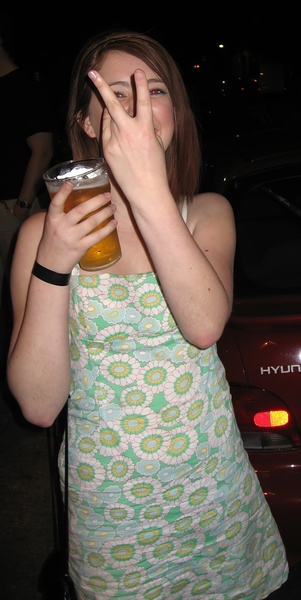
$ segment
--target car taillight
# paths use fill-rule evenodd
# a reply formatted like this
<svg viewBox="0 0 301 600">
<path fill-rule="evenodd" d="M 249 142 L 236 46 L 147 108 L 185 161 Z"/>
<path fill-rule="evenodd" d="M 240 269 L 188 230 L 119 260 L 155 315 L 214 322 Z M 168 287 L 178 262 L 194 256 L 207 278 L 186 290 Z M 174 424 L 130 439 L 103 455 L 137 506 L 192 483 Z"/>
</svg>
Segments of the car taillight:
<svg viewBox="0 0 301 600">
<path fill-rule="evenodd" d="M 240 385 L 230 384 L 234 410 L 238 426 L 241 432 L 245 450 L 278 451 L 292 450 L 301 446 L 301 437 L 292 414 L 284 403 L 279 397 L 264 389 Z"/>
<path fill-rule="evenodd" d="M 273 410 L 271 411 L 259 412 L 254 415 L 254 422 L 256 426 L 261 427 L 277 427 L 288 424 L 289 418 L 289 412 L 282 410 Z"/>
</svg>

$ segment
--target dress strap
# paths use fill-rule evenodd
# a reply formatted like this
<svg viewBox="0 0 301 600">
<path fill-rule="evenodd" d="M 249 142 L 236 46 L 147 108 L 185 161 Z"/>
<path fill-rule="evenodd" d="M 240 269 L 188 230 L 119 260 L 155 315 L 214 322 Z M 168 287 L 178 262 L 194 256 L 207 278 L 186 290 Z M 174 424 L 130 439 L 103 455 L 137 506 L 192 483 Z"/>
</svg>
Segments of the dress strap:
<svg viewBox="0 0 301 600">
<path fill-rule="evenodd" d="M 188 206 L 186 197 L 185 197 L 183 202 L 182 211 L 181 210 L 182 217 L 185 223 L 186 223 L 187 220 Z"/>
</svg>

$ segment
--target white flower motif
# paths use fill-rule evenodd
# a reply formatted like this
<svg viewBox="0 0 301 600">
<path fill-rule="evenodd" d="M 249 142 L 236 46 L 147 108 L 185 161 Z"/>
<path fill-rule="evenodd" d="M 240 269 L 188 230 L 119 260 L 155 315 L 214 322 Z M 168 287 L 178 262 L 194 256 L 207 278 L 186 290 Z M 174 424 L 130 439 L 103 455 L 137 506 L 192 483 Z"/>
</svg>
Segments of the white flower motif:
<svg viewBox="0 0 301 600">
<path fill-rule="evenodd" d="M 104 357 L 104 351 L 105 351 L 103 343 L 96 340 L 96 336 L 95 335 L 93 341 L 87 343 L 86 353 L 87 351 L 89 358 L 90 361 L 97 362 L 98 365 L 102 360 L 103 355 Z"/>
<path fill-rule="evenodd" d="M 249 517 L 247 513 L 242 511 L 238 513 L 234 516 L 226 520 L 224 532 L 226 538 L 229 543 L 230 540 L 231 545 L 235 545 L 240 542 L 243 538 L 249 526 Z"/>
<path fill-rule="evenodd" d="M 136 434 L 131 441 L 132 448 L 136 456 L 144 460 L 154 460 L 165 461 L 166 456 L 170 443 L 169 434 L 168 436 L 162 431 L 158 430 L 155 426 L 154 428 L 147 428 L 146 430 Z"/>
<path fill-rule="evenodd" d="M 140 542 L 147 561 L 154 566 L 159 564 L 168 565 L 168 570 L 171 569 L 173 564 L 176 550 L 180 542 L 176 536 L 168 537 L 168 524 L 164 531 L 166 532 L 163 536 L 159 528 L 156 532 L 157 542 L 154 535 L 145 536 L 145 544 L 143 538 L 142 536 Z"/>
<path fill-rule="evenodd" d="M 138 407 L 144 405 L 146 406 L 152 402 L 153 398 L 146 395 L 145 391 L 143 391 L 134 386 L 129 387 L 131 388 L 127 388 L 121 391 L 120 400 L 121 405 L 128 406 L 133 408 Z"/>
<path fill-rule="evenodd" d="M 195 454 L 198 444 L 198 436 L 196 431 L 192 428 L 188 433 L 186 427 L 181 426 L 183 427 L 179 427 L 171 433 L 167 453 L 163 459 L 165 463 L 170 464 L 180 464 L 183 462 L 185 462 Z"/>
<path fill-rule="evenodd" d="M 153 526 L 161 528 L 165 527 L 165 519 L 166 515 L 169 511 L 169 507 L 165 506 L 162 506 L 162 504 L 152 504 L 140 510 L 140 518 L 141 522 L 144 521 L 144 526 L 148 526 L 153 527 Z"/>
<path fill-rule="evenodd" d="M 146 578 L 146 570 L 142 567 L 137 565 L 132 567 L 128 566 L 127 567 L 121 579 L 121 588 L 125 590 L 130 594 L 138 593 L 140 587 L 144 582 Z M 130 596 L 126 596 L 125 600 L 130 600 Z"/>
<path fill-rule="evenodd" d="M 189 494 L 189 487 L 191 490 L 191 485 L 187 486 L 182 482 L 171 481 L 169 485 L 165 485 L 162 492 L 162 502 L 171 509 L 176 506 L 179 508 L 180 507 L 183 514 L 187 514 L 187 510 L 191 510 L 191 507 L 187 505 Z M 187 506 L 186 507 L 186 511 L 183 511 L 183 507 Z"/>
<path fill-rule="evenodd" d="M 133 436 L 139 435 L 146 431 L 152 424 L 151 418 L 152 416 L 155 421 L 155 417 L 149 406 L 143 407 L 140 406 L 136 407 L 127 406 L 122 410 L 122 414 L 120 420 L 120 424 L 124 432 L 125 437 L 127 437 L 128 441 L 132 441 Z"/>
<path fill-rule="evenodd" d="M 88 361 L 86 350 L 83 346 L 80 346 L 73 341 L 71 341 L 70 346 L 70 354 L 71 368 L 74 369 L 79 369 L 79 370 L 83 369 L 86 365 Z"/>
<path fill-rule="evenodd" d="M 157 502 L 162 490 L 160 485 L 158 482 L 147 477 L 141 477 L 139 478 L 131 479 L 126 482 L 123 488 L 123 492 L 125 497 L 127 501 L 136 505 L 143 504 L 147 504 L 151 502 Z"/>
<path fill-rule="evenodd" d="M 175 555 L 178 559 L 183 560 L 188 560 L 193 557 L 194 553 L 197 549 L 199 545 L 200 541 L 199 539 L 199 535 L 196 536 L 195 532 L 192 534 L 188 534 L 180 538 L 180 543 Z M 202 534 L 202 544 L 204 541 L 204 537 Z M 199 532 L 196 533 L 199 534 Z"/>
<path fill-rule="evenodd" d="M 205 415 L 208 400 L 205 392 L 197 392 L 195 396 L 189 403 L 185 404 L 185 417 L 183 417 L 183 423 L 189 427 L 195 426 L 199 424 L 203 423 L 203 419 Z M 203 426 L 202 429 L 203 432 Z"/>
<path fill-rule="evenodd" d="M 105 422 L 101 421 L 98 425 L 97 429 L 93 433 L 93 439 L 99 452 L 101 456 L 121 456 L 121 454 L 127 450 L 128 445 L 124 438 L 123 432 L 120 426 L 115 423 L 114 422 L 114 426 L 110 425 Z"/>
<path fill-rule="evenodd" d="M 188 516 L 181 516 L 173 522 L 174 530 L 177 535 L 179 535 L 189 531 L 193 528 L 193 518 Z"/>
<path fill-rule="evenodd" d="M 234 474 L 237 467 L 236 467 L 235 463 L 230 462 L 226 460 L 221 463 L 221 464 L 215 476 L 217 481 L 220 481 L 229 482 L 229 485 L 233 480 Z"/>
<path fill-rule="evenodd" d="M 141 559 L 140 555 L 137 555 L 137 549 L 135 544 L 126 543 L 118 540 L 116 540 L 116 535 L 113 539 L 104 542 L 101 548 L 101 553 L 105 556 L 107 561 L 110 562 L 113 568 L 124 570 L 130 569 L 137 565 Z"/>
<path fill-rule="evenodd" d="M 181 509 L 183 514 L 187 514 L 189 512 L 194 512 L 202 507 L 202 512 L 207 510 L 212 507 L 212 495 L 216 485 L 214 481 L 210 476 L 206 476 L 199 480 L 192 482 L 190 482 L 189 486 L 185 486 L 185 491 L 187 491 L 187 496 L 184 503 L 181 500 Z"/>
<path fill-rule="evenodd" d="M 169 379 L 172 375 L 174 367 L 171 363 L 167 362 L 163 364 L 159 361 L 150 361 L 146 366 L 140 366 L 139 374 L 138 372 L 136 381 L 138 385 L 143 390 L 152 390 L 152 394 L 163 391 Z"/>
<path fill-rule="evenodd" d="M 114 524 L 118 524 L 126 522 L 132 520 L 134 517 L 134 509 L 128 505 L 117 502 L 115 503 L 111 503 L 105 507 L 104 512 L 104 517 L 107 522 Z"/>
<path fill-rule="evenodd" d="M 80 486 L 82 489 L 89 490 L 95 489 L 104 481 L 105 475 L 105 470 L 100 461 L 95 458 L 91 455 L 87 455 L 84 460 L 80 461 L 77 457 L 77 466 L 73 465 L 72 470 L 72 478 L 76 484 Z"/>
<path fill-rule="evenodd" d="M 145 348 L 157 347 L 158 343 L 158 336 L 156 335 L 152 335 L 148 334 L 144 336 L 142 334 L 144 330 L 140 332 L 139 341 L 143 346 Z M 167 346 L 170 340 L 170 336 L 169 332 L 164 334 L 160 333 L 160 346 L 164 346 L 165 345 Z"/>
<path fill-rule="evenodd" d="M 116 354 L 114 355 L 108 356 L 103 360 L 102 365 L 102 375 L 109 381 L 117 384 L 122 386 L 131 384 L 137 381 L 140 365 L 134 358 L 127 354 Z"/>
<path fill-rule="evenodd" d="M 96 296 L 101 296 L 100 290 L 102 291 L 103 286 L 100 281 L 98 275 L 86 275 L 84 276 L 79 276 L 79 283 L 78 292 L 79 296 L 83 299 Z M 109 281 L 109 274 L 104 274 L 106 278 Z"/>
<path fill-rule="evenodd" d="M 254 552 L 258 552 L 256 551 L 261 548 L 263 540 L 262 536 L 263 535 L 259 532 L 254 531 L 251 537 L 251 539 L 244 539 L 239 543 L 244 546 L 243 547 L 244 552 L 246 552 L 246 556 L 249 561 L 251 561 L 254 555 Z M 236 545 L 235 543 L 234 550 L 235 551 L 236 549 Z M 238 557 L 240 555 L 235 552 L 235 553 Z"/>
<path fill-rule="evenodd" d="M 118 281 L 113 278 L 109 282 L 106 292 L 102 297 L 102 302 L 104 306 L 108 306 L 113 309 L 122 307 L 127 304 L 133 288 L 130 282 L 126 282 L 124 283 L 120 280 Z"/>
<path fill-rule="evenodd" d="M 77 444 L 77 449 L 81 457 L 81 460 L 86 460 L 86 456 L 94 452 L 95 448 L 95 443 L 91 437 L 85 436 L 87 437 L 82 437 L 78 439 Z"/>
<path fill-rule="evenodd" d="M 111 403 L 111 402 L 115 397 L 115 393 L 113 389 L 107 384 L 101 381 L 95 384 L 94 394 L 95 400 L 98 404 L 103 405 L 101 404 Z"/>
<path fill-rule="evenodd" d="M 131 326 L 118 323 L 106 327 L 102 330 L 102 334 L 103 344 L 111 346 L 124 343 L 132 342 L 136 335 L 135 329 Z"/>
<path fill-rule="evenodd" d="M 104 600 L 109 600 L 114 597 L 118 589 L 118 584 L 114 577 L 106 570 L 101 577 L 99 574 L 91 575 L 88 580 L 87 585 L 89 589 L 93 590 L 94 595 Z"/>
<path fill-rule="evenodd" d="M 195 576 L 193 581 L 190 584 L 184 591 L 188 593 L 187 597 L 190 598 L 199 597 L 208 595 L 208 597 L 217 598 L 222 587 L 222 580 L 220 575 L 215 573 L 214 580 L 209 576 L 207 574 L 202 576 L 201 578 Z M 225 592 L 227 592 L 229 585 L 228 580 L 225 584 Z M 222 593 L 221 598 L 226 597 Z M 231 590 L 232 593 L 232 587 Z"/>
<path fill-rule="evenodd" d="M 134 471 L 134 466 L 133 462 L 130 458 L 120 455 L 110 460 L 107 467 L 107 472 L 109 477 L 112 481 L 121 482 L 128 481 L 126 480 L 130 479 Z"/>
<path fill-rule="evenodd" d="M 158 426 L 159 426 L 165 429 L 168 428 L 173 428 L 181 425 L 182 419 L 183 414 L 185 414 L 184 406 L 179 406 L 176 404 L 166 404 L 168 405 L 159 412 L 160 422 L 158 418 Z"/>
<path fill-rule="evenodd" d="M 164 312 L 162 320 L 162 330 L 168 332 L 172 335 L 177 334 L 179 338 L 179 339 L 183 339 L 176 326 L 175 320 L 174 319 L 172 315 L 169 311 L 164 311 Z"/>
<path fill-rule="evenodd" d="M 102 307 L 100 302 L 98 298 L 93 297 L 92 299 L 89 295 L 84 298 L 83 297 L 82 308 L 87 320 L 94 320 L 100 316 L 101 315 Z"/>
<path fill-rule="evenodd" d="M 141 311 L 146 315 L 156 315 L 163 312 L 166 308 L 166 304 L 161 292 L 157 284 L 149 283 L 145 283 L 139 287 L 139 296 L 137 300 L 136 297 L 133 298 L 135 307 L 140 313 Z"/>
<path fill-rule="evenodd" d="M 165 387 L 165 394 L 169 403 L 178 401 L 185 402 L 190 401 L 197 396 L 197 377 L 199 369 L 196 365 L 191 369 L 188 370 L 187 365 L 183 364 L 176 368 L 174 366 L 169 373 Z"/>
</svg>

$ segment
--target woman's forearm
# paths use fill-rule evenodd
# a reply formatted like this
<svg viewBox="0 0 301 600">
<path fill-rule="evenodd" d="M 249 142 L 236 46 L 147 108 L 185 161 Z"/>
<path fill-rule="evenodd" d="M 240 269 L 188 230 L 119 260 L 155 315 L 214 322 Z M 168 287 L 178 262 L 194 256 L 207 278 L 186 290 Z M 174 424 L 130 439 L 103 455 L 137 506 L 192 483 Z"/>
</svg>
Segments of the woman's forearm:
<svg viewBox="0 0 301 600">
<path fill-rule="evenodd" d="M 10 346 L 7 369 L 8 385 L 20 406 L 25 418 L 32 423 L 44 427 L 50 426 L 62 408 L 68 396 L 70 385 L 70 366 L 68 332 L 68 320 L 69 288 L 50 285 L 32 276 L 29 288 L 26 309 L 20 329 L 15 322 Z"/>
</svg>

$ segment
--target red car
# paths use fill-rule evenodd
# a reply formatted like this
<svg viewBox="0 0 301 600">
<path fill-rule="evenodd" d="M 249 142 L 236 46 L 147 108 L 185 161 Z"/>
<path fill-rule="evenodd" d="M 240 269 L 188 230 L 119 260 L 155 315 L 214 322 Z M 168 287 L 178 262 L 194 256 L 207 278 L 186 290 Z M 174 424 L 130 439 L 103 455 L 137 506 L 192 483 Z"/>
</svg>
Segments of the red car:
<svg viewBox="0 0 301 600">
<path fill-rule="evenodd" d="M 220 192 L 228 198 L 234 210 L 237 232 L 237 245 L 234 276 L 234 302 L 232 315 L 218 344 L 218 350 L 225 367 L 232 394 L 235 413 L 245 446 L 277 523 L 285 544 L 291 568 L 301 561 L 301 139 L 300 130 L 279 129 L 216 140 L 205 151 L 206 162 L 203 188 Z"/>
</svg>

